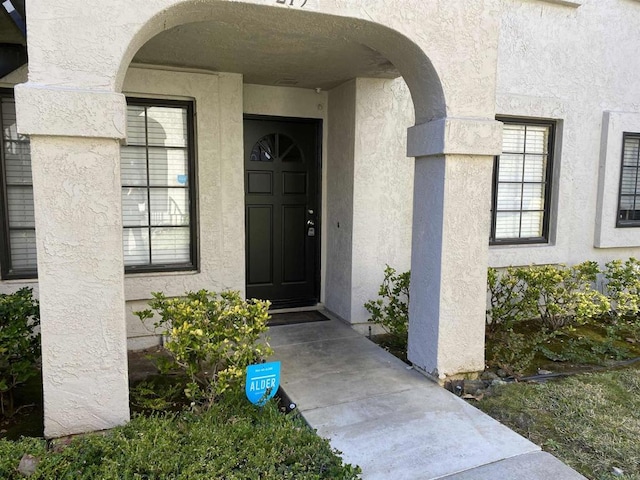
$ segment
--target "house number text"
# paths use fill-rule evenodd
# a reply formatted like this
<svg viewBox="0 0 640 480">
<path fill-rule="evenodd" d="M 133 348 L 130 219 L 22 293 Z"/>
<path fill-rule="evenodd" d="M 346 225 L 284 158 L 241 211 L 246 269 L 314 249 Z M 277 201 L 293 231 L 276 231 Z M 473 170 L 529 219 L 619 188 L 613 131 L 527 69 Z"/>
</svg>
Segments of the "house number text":
<svg viewBox="0 0 640 480">
<path fill-rule="evenodd" d="M 301 8 L 306 6 L 308 0 L 276 0 L 276 3 L 293 7 L 297 7 Z"/>
</svg>

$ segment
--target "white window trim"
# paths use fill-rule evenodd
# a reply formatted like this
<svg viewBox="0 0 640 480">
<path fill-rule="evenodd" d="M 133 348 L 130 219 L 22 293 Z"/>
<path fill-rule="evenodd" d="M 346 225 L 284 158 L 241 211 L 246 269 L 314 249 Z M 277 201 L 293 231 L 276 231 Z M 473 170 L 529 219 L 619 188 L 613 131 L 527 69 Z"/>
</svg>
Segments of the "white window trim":
<svg viewBox="0 0 640 480">
<path fill-rule="evenodd" d="M 594 247 L 599 248 L 609 248 L 636 247 L 640 246 L 640 227 L 631 227 L 619 228 L 615 226 L 617 222 L 623 139 L 623 133 L 640 133 L 640 113 L 608 111 L 604 112 L 600 162 L 597 205 L 597 211 Z"/>
</svg>

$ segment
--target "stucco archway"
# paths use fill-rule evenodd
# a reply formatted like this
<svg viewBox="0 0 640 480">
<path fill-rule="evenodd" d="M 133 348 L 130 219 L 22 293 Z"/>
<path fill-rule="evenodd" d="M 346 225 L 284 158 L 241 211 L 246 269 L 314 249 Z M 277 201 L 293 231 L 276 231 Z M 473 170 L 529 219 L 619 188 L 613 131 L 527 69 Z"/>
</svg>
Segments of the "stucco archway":
<svg viewBox="0 0 640 480">
<path fill-rule="evenodd" d="M 326 120 L 334 116 L 337 87 L 356 78 L 384 80 L 402 75 L 390 59 L 370 46 L 380 44 L 397 56 L 404 65 L 409 64 L 421 102 L 417 107 L 427 115 L 443 115 L 444 101 L 440 81 L 424 52 L 402 34 L 387 27 L 362 20 L 296 10 L 213 1 L 204 11 L 201 3 L 182 3 L 156 15 L 135 35 L 128 57 L 132 58 L 120 88 L 129 95 L 151 88 L 159 95 L 182 94 L 195 99 L 200 120 L 213 109 L 221 119 L 237 118 L 238 107 L 213 105 L 208 98 L 191 88 L 194 82 L 188 81 L 182 90 L 166 83 L 162 88 L 159 70 L 188 73 L 236 72 L 242 75 L 242 85 L 262 85 L 273 89 L 282 88 L 279 79 L 295 80 L 298 91 L 321 88 L 330 107 Z M 324 167 L 322 222 L 324 226 L 321 237 L 323 244 L 321 301 L 334 313 L 354 323 L 367 321 L 363 304 L 376 294 L 386 262 L 408 270 L 410 261 L 412 176 L 413 162 L 406 159 L 406 128 L 413 124 L 413 105 L 402 80 L 401 94 L 388 92 L 387 97 L 402 96 L 403 109 L 409 113 L 394 131 L 395 137 L 377 137 L 377 132 L 383 133 L 386 117 L 393 124 L 393 107 L 385 109 L 383 91 L 391 85 L 368 80 L 352 85 L 352 96 L 344 97 L 346 102 L 367 102 L 363 97 L 375 91 L 377 100 L 371 97 L 374 106 L 356 120 L 359 140 L 365 150 L 367 141 L 377 143 L 376 149 L 392 160 L 385 175 L 393 176 L 399 168 L 404 171 L 398 182 L 378 180 L 371 164 L 374 159 L 358 155 L 358 175 L 354 177 L 352 169 L 335 174 L 334 164 L 346 161 L 354 165 L 355 158 L 336 158 L 342 154 L 334 148 L 336 132 L 331 126 L 343 120 L 335 116 L 330 122 L 323 147 L 325 152 Z M 218 246 L 227 237 L 244 238 L 243 210 L 230 206 L 240 204 L 241 199 L 231 193 L 220 192 L 227 197 L 225 214 L 207 201 L 214 193 L 200 199 L 201 211 L 198 222 L 202 234 Z M 224 190 L 224 185 L 214 190 L 210 178 L 224 176 L 225 183 L 242 184 L 241 166 L 228 160 L 236 154 L 231 147 L 219 169 L 213 168 L 204 153 L 199 160 L 201 191 Z M 200 254 L 202 279 L 207 285 L 220 285 L 220 277 L 235 278 L 234 273 L 217 264 L 208 249 L 202 248 Z M 365 211 L 373 210 L 366 205 L 366 191 L 398 190 L 387 195 L 388 210 L 362 218 Z M 366 230 L 371 228 L 391 234 L 394 221 L 402 237 L 374 244 Z M 130 293 L 138 279 L 126 278 L 125 283 L 127 300 L 149 294 L 139 288 L 134 296 Z M 237 271 L 245 271 L 234 251 L 226 255 L 234 259 Z M 198 134 L 198 144 L 211 141 L 211 135 Z M 346 203 L 353 205 L 353 215 L 337 205 Z M 211 126 L 199 125 L 200 132 L 211 132 Z M 344 243 L 345 235 L 351 235 L 350 249 Z M 391 245 L 406 253 L 391 254 Z M 240 284 L 226 281 L 225 285 L 241 288 Z M 218 272 L 217 279 L 205 272 L 214 270 Z M 232 217 L 241 223 L 232 228 Z M 434 92 L 424 87 L 435 83 Z M 371 183 L 365 185 L 366 169 Z M 429 96 L 438 98 L 435 102 L 426 101 Z M 343 225 L 340 230 L 330 229 L 337 224 Z M 305 116 L 309 111 L 288 116 Z M 353 144 L 356 139 L 342 137 Z M 342 184 L 345 174 L 351 178 Z M 325 255 L 329 247 L 333 255 Z M 362 193 L 356 197 L 354 189 Z"/>
<path fill-rule="evenodd" d="M 140 48 L 156 35 L 171 28 L 189 23 L 221 20 L 227 23 L 245 26 L 250 31 L 249 23 L 255 23 L 257 18 L 267 24 L 278 23 L 291 30 L 283 30 L 283 36 L 291 35 L 294 39 L 299 40 L 301 35 L 331 38 L 338 36 L 366 46 L 378 52 L 385 57 L 398 69 L 411 91 L 416 115 L 417 124 L 447 115 L 444 95 L 439 77 L 429 58 L 421 48 L 401 33 L 382 24 L 356 17 L 332 15 L 315 11 L 306 11 L 302 9 L 290 9 L 272 6 L 212 0 L 206 2 L 191 0 L 184 0 L 156 13 L 135 33 L 122 57 L 122 61 L 115 76 L 113 87 L 117 91 L 121 90 L 127 68 Z"/>
<path fill-rule="evenodd" d="M 414 198 L 414 236 L 412 314 L 410 357 L 418 367 L 437 377 L 482 368 L 483 325 L 479 320 L 483 305 L 486 247 L 484 231 L 488 209 L 488 184 L 490 165 L 486 157 L 499 152 L 499 126 L 491 117 L 470 118 L 449 116 L 442 80 L 430 60 L 425 44 L 420 46 L 403 33 L 373 20 L 364 19 L 361 15 L 337 15 L 332 5 L 325 11 L 309 11 L 248 2 L 231 3 L 213 0 L 209 2 L 183 1 L 157 12 L 133 35 L 114 80 L 116 90 L 121 88 L 126 67 L 138 50 L 160 32 L 193 22 L 224 22 L 252 32 L 258 29 L 260 24 L 283 25 L 281 37 L 289 36 L 299 42 L 309 39 L 327 39 L 339 37 L 377 52 L 394 65 L 409 87 L 415 112 L 416 126 L 409 131 L 408 147 L 410 156 L 416 157 L 416 194 Z M 465 282 L 475 294 L 465 298 L 457 298 L 457 285 Z M 473 234 L 462 242 L 457 238 L 460 231 L 469 231 Z M 475 320 L 471 322 L 460 318 L 473 310 Z M 469 206 L 465 196 L 479 199 Z"/>
<path fill-rule="evenodd" d="M 125 0 L 110 2 L 67 0 L 51 5 L 43 0 L 30 2 L 30 82 L 15 89 L 20 131 L 32 137 L 35 210 L 42 309 L 46 434 L 52 436 L 110 427 L 128 420 L 121 209 L 120 205 L 119 142 L 125 135 L 125 103 L 121 91 L 127 68 L 138 49 L 161 31 L 191 22 L 225 18 L 242 24 L 242 14 L 277 20 L 285 16 L 300 32 L 320 36 L 338 36 L 380 53 L 394 64 L 410 88 L 416 115 L 416 126 L 409 131 L 408 153 L 416 158 L 413 241 L 410 357 L 417 367 L 437 376 L 481 368 L 488 211 L 488 189 L 492 154 L 499 152 L 499 126 L 493 121 L 494 57 L 484 53 L 470 33 L 493 14 L 490 7 L 476 4 L 459 13 L 460 5 L 445 13 L 418 0 L 406 5 L 424 13 L 435 33 L 427 30 L 420 15 L 409 16 L 382 4 L 345 7 L 338 2 L 316 3 L 308 10 L 276 6 L 266 0 L 225 1 L 163 0 L 136 5 L 135 12 Z M 466 290 L 480 293 L 457 299 L 455 292 L 462 273 Z M 495 35 L 491 21 L 481 29 L 488 34 L 487 46 L 491 47 Z M 462 92 L 451 107 L 445 96 Z M 458 45 L 468 45 L 468 52 L 455 52 Z M 58 25 L 47 21 L 57 15 Z M 436 70 L 431 56 L 439 58 Z M 476 79 L 487 80 L 480 87 Z M 96 379 L 96 370 L 105 374 Z"/>
</svg>

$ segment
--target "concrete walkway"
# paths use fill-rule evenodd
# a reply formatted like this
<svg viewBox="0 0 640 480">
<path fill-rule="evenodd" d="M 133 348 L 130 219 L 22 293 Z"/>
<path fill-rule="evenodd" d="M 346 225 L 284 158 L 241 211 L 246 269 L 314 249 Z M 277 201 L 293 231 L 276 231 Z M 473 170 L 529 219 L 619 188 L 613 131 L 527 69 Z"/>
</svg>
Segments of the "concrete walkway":
<svg viewBox="0 0 640 480">
<path fill-rule="evenodd" d="M 424 377 L 346 325 L 334 319 L 330 321 L 271 327 L 270 342 L 275 351 L 274 359 L 282 362 L 282 386 L 308 422 L 322 436 L 330 439 L 332 446 L 343 452 L 344 461 L 362 467 L 364 479 L 449 479 L 454 480 L 481 479 L 585 479 L 574 471 L 530 442 Z"/>
</svg>

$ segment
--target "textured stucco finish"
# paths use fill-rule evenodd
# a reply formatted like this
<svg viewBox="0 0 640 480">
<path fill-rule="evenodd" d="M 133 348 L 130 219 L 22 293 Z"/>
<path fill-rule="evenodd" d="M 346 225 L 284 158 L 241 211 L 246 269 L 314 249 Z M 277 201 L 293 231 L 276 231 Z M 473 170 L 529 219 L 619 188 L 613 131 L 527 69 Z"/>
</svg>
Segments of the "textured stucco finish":
<svg viewBox="0 0 640 480">
<path fill-rule="evenodd" d="M 413 181 L 413 159 L 406 158 L 406 129 L 413 124 L 413 112 L 407 87 L 403 80 L 367 79 L 357 78 L 356 83 L 354 155 L 353 160 L 353 209 L 351 305 L 350 322 L 357 323 L 368 321 L 369 314 L 364 308 L 364 303 L 377 297 L 378 287 L 382 283 L 385 264 L 391 265 L 400 273 L 411 268 L 411 232 Z"/>
<path fill-rule="evenodd" d="M 413 225 L 412 269 L 408 358 L 421 370 L 440 378 L 457 373 L 484 370 L 484 323 L 486 270 L 489 224 L 490 192 L 493 156 L 442 156 L 436 157 L 417 158 L 415 163 Z"/>
<path fill-rule="evenodd" d="M 406 0 L 400 3 L 333 0 L 324 2 L 308 2 L 306 8 L 288 8 L 269 0 L 241 0 L 233 2 L 214 0 L 157 0 L 138 3 L 133 10 L 126 0 L 106 2 L 79 0 L 63 0 L 53 3 L 43 0 L 34 0 L 28 4 L 30 72 L 30 82 L 85 89 L 117 91 L 121 88 L 127 66 L 139 48 L 156 34 L 177 25 L 196 21 L 219 20 L 241 22 L 243 16 L 259 11 L 266 21 L 284 21 L 310 32 L 321 31 L 329 35 L 342 35 L 379 52 L 393 63 L 403 75 L 413 95 L 418 122 L 447 115 L 487 118 L 493 111 L 499 17 L 496 0 L 465 2 Z"/>
<path fill-rule="evenodd" d="M 447 117 L 411 127 L 408 131 L 407 146 L 407 154 L 411 157 L 424 157 L 434 155 L 500 155 L 502 144 L 501 138 L 502 130 L 502 124 L 493 120 L 461 119 Z"/>
<path fill-rule="evenodd" d="M 601 263 L 640 254 L 640 236 L 637 228 L 625 229 L 615 228 L 619 175 L 621 156 L 614 153 L 622 148 L 622 135 L 619 131 L 611 136 L 605 130 L 614 132 L 617 122 L 606 119 L 605 112 L 617 112 L 630 117 L 640 114 L 640 59 L 637 54 L 638 46 L 637 26 L 640 22 L 640 1 L 583 1 L 579 9 L 535 0 L 522 1 L 503 0 L 498 54 L 496 110 L 497 115 L 554 119 L 558 121 L 551 222 L 551 238 L 549 244 L 528 246 L 490 247 L 489 263 L 493 266 L 581 262 L 585 260 L 595 260 Z M 638 122 L 627 124 L 636 132 L 640 131 Z"/>
<path fill-rule="evenodd" d="M 308 89 L 259 85 L 243 84 L 243 111 L 247 114 L 302 118 L 313 118 L 326 120 L 328 91 L 317 91 Z"/>
<path fill-rule="evenodd" d="M 352 278 L 353 221 L 354 205 L 353 201 L 354 181 L 354 155 L 356 87 L 356 80 L 352 80 L 329 91 L 328 152 L 326 165 L 327 175 L 327 203 L 324 233 L 327 245 L 326 252 L 326 281 L 325 304 L 328 309 L 343 319 L 349 319 L 351 314 Z"/>
<path fill-rule="evenodd" d="M 26 83 L 15 87 L 16 104 L 18 119 L 18 128 L 23 134 L 34 135 L 46 135 L 80 137 L 113 138 L 124 139 L 126 135 L 126 103 L 123 94 L 104 92 L 71 90 L 39 85 L 32 83 Z"/>
<path fill-rule="evenodd" d="M 39 294 L 41 306 L 42 364 L 44 390 L 45 436 L 50 437 L 109 428 L 129 420 L 123 272 L 122 231 L 120 196 L 119 142 L 115 139 L 91 139 L 33 136 L 31 142 L 39 280 Z"/>
</svg>

